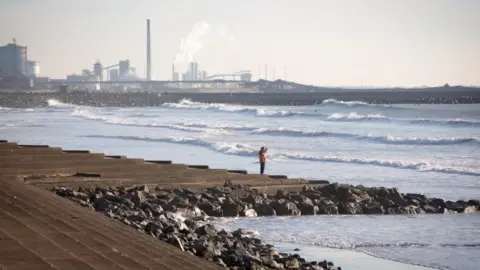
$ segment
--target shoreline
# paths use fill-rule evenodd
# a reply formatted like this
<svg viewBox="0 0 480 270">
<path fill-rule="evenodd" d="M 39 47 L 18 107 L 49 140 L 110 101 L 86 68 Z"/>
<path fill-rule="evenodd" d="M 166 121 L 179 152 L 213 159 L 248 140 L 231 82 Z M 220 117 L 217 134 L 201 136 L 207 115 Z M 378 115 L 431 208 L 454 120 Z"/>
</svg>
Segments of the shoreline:
<svg viewBox="0 0 480 270">
<path fill-rule="evenodd" d="M 323 247 L 289 243 L 275 243 L 276 247 L 284 252 L 292 252 L 296 249 L 299 249 L 298 253 L 303 256 L 308 260 L 319 260 L 318 253 L 325 254 L 334 261 L 341 259 L 342 263 L 341 267 L 348 269 L 368 270 L 373 269 L 407 270 L 437 270 L 439 269 L 426 266 L 407 263 L 380 257 L 361 251 L 329 248 Z"/>
<path fill-rule="evenodd" d="M 480 103 L 480 91 L 476 89 L 457 89 L 452 87 L 451 90 L 426 91 L 418 90 L 401 90 L 388 92 L 376 91 L 351 91 L 303 92 L 290 93 L 286 92 L 272 93 L 273 92 L 253 93 L 182 93 L 178 92 L 158 93 L 148 92 L 126 93 L 88 92 L 69 92 L 25 93 L 21 92 L 9 93 L 0 93 L 0 107 L 15 108 L 28 108 L 47 107 L 49 99 L 54 99 L 64 103 L 97 107 L 150 107 L 159 106 L 165 103 L 176 103 L 184 99 L 205 103 L 217 103 L 247 105 L 280 106 L 292 106 L 317 105 L 328 99 L 334 99 L 340 101 L 357 101 L 375 104 L 473 104 Z"/>
<path fill-rule="evenodd" d="M 279 243 L 272 245 L 263 241 L 247 230 L 240 228 L 233 231 L 222 229 L 209 218 L 224 217 L 287 216 L 339 214 L 337 207 L 328 203 L 317 213 L 317 200 L 311 201 L 308 195 L 321 194 L 333 200 L 328 194 L 334 191 L 339 201 L 349 201 L 354 197 L 347 198 L 349 191 L 345 190 L 349 185 L 329 184 L 315 190 L 304 187 L 303 192 L 288 192 L 280 189 L 273 197 L 245 186 L 236 185 L 226 182 L 224 186 L 201 189 L 183 188 L 164 189 L 158 185 L 152 190 L 145 186 L 140 186 L 113 188 L 83 188 L 75 189 L 60 187 L 55 188 L 51 191 L 82 206 L 106 215 L 140 231 L 151 235 L 185 251 L 231 269 L 244 266 L 258 267 L 254 269 L 267 269 L 291 266 L 300 269 L 351 269 L 395 269 L 426 270 L 431 268 L 381 258 L 363 252 L 348 250 L 338 250 L 319 247 L 311 247 L 301 244 Z M 406 208 L 396 207 L 407 211 L 376 211 L 372 205 L 364 205 L 364 214 L 392 214 L 425 214 L 424 210 L 432 207 L 420 200 L 421 209 L 410 206 Z M 380 202 L 388 191 L 399 204 L 402 197 L 397 197 L 395 189 L 354 187 L 350 186 L 352 190 L 366 189 L 362 196 L 375 192 Z M 471 199 L 470 204 L 478 203 L 459 212 L 467 213 L 480 211 L 480 203 Z M 458 212 L 447 208 L 440 211 L 429 213 L 448 214 Z M 329 261 L 312 254 L 317 254 L 318 248 L 324 251 L 321 255 L 327 257 Z M 422 195 L 417 194 L 416 199 L 410 198 L 411 202 L 423 199 Z M 441 199 L 428 199 L 439 203 Z M 358 214 L 352 209 L 348 214 Z M 270 199 L 269 205 L 263 202 Z M 342 206 L 345 212 L 348 207 Z M 300 250 L 294 250 L 300 246 Z M 319 266 L 323 268 L 311 268 Z"/>
<path fill-rule="evenodd" d="M 210 217 L 300 216 L 305 215 L 393 215 L 470 213 L 480 211 L 480 200 L 445 201 L 439 198 L 428 198 L 421 194 L 401 193 L 395 188 L 357 186 L 319 181 L 309 181 L 302 179 L 290 179 L 285 176 L 276 176 L 249 174 L 245 171 L 212 169 L 205 165 L 176 164 L 169 161 L 145 161 L 141 159 L 131 159 L 121 156 L 108 156 L 83 150 L 69 150 L 41 145 L 22 145 L 5 141 L 0 141 L 0 157 L 3 162 L 0 168 L 0 177 L 6 186 L 10 182 L 36 192 L 46 192 L 55 200 L 63 198 L 76 206 L 78 212 L 103 218 L 108 217 L 119 226 L 132 228 L 131 232 L 137 231 L 169 244 L 183 251 L 185 257 L 196 256 L 230 269 L 277 269 L 281 267 L 301 269 L 340 269 L 335 264 L 342 265 L 342 261 L 309 261 L 298 254 L 286 253 L 240 229 L 230 232 L 216 228 Z M 13 217 L 5 219 L 9 223 L 15 222 Z M 40 220 L 34 217 L 32 227 Z M 24 192 L 22 196 L 28 197 L 30 193 Z M 35 202 L 41 206 L 45 201 Z M 14 225 L 8 229 L 15 230 Z M 62 204 L 56 203 L 60 209 Z"/>
</svg>

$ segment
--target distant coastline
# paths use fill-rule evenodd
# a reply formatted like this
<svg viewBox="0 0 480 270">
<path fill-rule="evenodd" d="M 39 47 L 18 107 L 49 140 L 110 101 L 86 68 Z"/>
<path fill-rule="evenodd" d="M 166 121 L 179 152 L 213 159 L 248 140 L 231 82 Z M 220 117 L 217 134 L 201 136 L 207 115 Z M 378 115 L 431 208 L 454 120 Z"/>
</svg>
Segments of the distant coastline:
<svg viewBox="0 0 480 270">
<path fill-rule="evenodd" d="M 328 99 L 334 99 L 344 101 L 360 101 L 370 103 L 385 104 L 465 104 L 480 103 L 480 88 L 466 87 L 457 87 L 415 88 L 350 89 L 326 88 L 312 92 L 301 91 L 295 92 L 237 92 L 220 92 L 210 93 L 206 91 L 198 92 L 177 91 L 173 90 L 162 92 L 133 92 L 119 93 L 97 92 L 83 92 L 79 91 L 73 92 L 33 92 L 0 90 L 0 107 L 12 107 L 27 108 L 48 106 L 48 99 L 55 99 L 67 103 L 100 107 L 136 107 L 157 106 L 167 102 L 177 102 L 183 99 L 189 99 L 193 101 L 208 103 L 221 103 L 251 105 L 269 105 L 273 106 L 290 105 L 314 105 Z"/>
</svg>

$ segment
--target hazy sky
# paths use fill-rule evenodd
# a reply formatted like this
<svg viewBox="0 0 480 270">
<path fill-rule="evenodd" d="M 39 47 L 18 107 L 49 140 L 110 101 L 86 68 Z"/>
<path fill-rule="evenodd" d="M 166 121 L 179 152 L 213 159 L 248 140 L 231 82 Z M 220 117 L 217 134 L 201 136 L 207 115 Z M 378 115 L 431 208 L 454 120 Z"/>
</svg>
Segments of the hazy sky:
<svg viewBox="0 0 480 270">
<path fill-rule="evenodd" d="M 29 59 L 39 61 L 41 75 L 62 78 L 67 74 L 78 73 L 85 68 L 93 69 L 94 60 L 99 59 L 104 66 L 115 64 L 122 59 L 129 59 L 139 75 L 145 77 L 146 55 L 146 19 L 151 18 L 153 79 L 171 79 L 172 64 L 177 54 L 187 60 L 189 53 L 210 74 L 252 69 L 254 79 L 258 78 L 258 68 L 261 64 L 261 76 L 264 77 L 264 66 L 268 63 L 268 79 L 273 79 L 273 67 L 277 78 L 283 78 L 285 65 L 287 69 L 287 79 L 309 84 L 324 85 L 361 85 L 410 86 L 451 84 L 480 85 L 480 0 L 474 0 L 285 0 L 140 0 L 0 0 L 0 44 L 10 43 L 15 36 L 17 43 L 27 45 Z M 177 68 L 185 72 L 185 64 L 177 60 Z"/>
</svg>

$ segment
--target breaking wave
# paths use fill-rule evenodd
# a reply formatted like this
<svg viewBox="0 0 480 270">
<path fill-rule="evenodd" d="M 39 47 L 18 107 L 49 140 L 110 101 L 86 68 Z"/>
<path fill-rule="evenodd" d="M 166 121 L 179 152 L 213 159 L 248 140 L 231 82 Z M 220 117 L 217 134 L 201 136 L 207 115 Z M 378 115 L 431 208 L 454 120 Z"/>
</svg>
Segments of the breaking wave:
<svg viewBox="0 0 480 270">
<path fill-rule="evenodd" d="M 369 136 L 346 133 L 342 133 L 318 131 L 306 131 L 295 129 L 280 128 L 274 129 L 260 128 L 252 131 L 252 133 L 259 134 L 264 134 L 285 136 L 308 137 L 333 137 L 353 139 L 364 140 L 381 143 L 407 145 L 449 145 L 453 144 L 476 143 L 480 143 L 476 138 L 449 138 L 427 137 L 407 137 L 385 136 Z"/>
<path fill-rule="evenodd" d="M 414 162 L 390 160 L 383 160 L 345 157 L 332 155 L 320 156 L 298 153 L 274 153 L 268 156 L 274 160 L 283 159 L 300 160 L 318 162 L 345 163 L 361 165 L 369 165 L 394 168 L 403 169 L 409 169 L 424 172 L 435 172 L 453 174 L 480 176 L 480 169 L 466 168 L 459 168 L 439 165 L 437 164 L 434 165 L 427 162 Z M 85 137 L 94 138 L 132 140 L 154 142 L 159 142 L 191 145 L 205 147 L 214 151 L 230 155 L 245 156 L 253 157 L 257 155 L 258 147 L 254 147 L 246 144 L 209 141 L 203 138 L 181 137 L 152 138 L 148 137 L 132 136 L 117 136 L 95 135 L 89 135 Z"/>
<path fill-rule="evenodd" d="M 333 105 L 347 107 L 367 107 L 378 106 L 387 107 L 387 105 L 382 105 L 372 104 L 360 101 L 344 101 L 333 99 L 327 99 L 321 102 L 322 105 Z"/>
<path fill-rule="evenodd" d="M 480 127 L 480 122 L 478 121 L 459 119 L 444 120 L 438 119 L 408 119 L 390 118 L 385 116 L 381 114 L 371 114 L 365 115 L 359 114 L 355 112 L 349 113 L 335 113 L 328 116 L 325 120 L 328 121 L 351 122 L 375 121 L 378 122 L 388 122 L 408 124 L 431 125 L 438 125 L 459 126 L 476 127 Z"/>
<path fill-rule="evenodd" d="M 69 108 L 76 107 L 76 105 L 65 103 L 62 102 L 54 99 L 50 99 L 46 101 L 49 107 L 64 108 Z"/>
<path fill-rule="evenodd" d="M 189 109 L 206 110 L 222 112 L 233 113 L 247 113 L 252 114 L 259 117 L 289 117 L 297 115 L 305 115 L 304 113 L 292 111 L 282 110 L 278 110 L 261 108 L 257 108 L 242 106 L 237 106 L 219 103 L 207 103 L 195 102 L 188 99 L 183 99 L 177 103 L 165 103 L 161 106 L 165 107 L 179 109 Z"/>
<path fill-rule="evenodd" d="M 106 138 L 110 139 L 131 140 L 153 142 L 173 143 L 205 147 L 215 151 L 220 152 L 225 154 L 241 156 L 247 156 L 251 157 L 256 155 L 258 150 L 250 145 L 244 144 L 235 143 L 217 142 L 208 141 L 200 138 L 184 137 L 177 137 L 155 138 L 144 137 L 134 136 L 115 136 L 93 135 L 88 135 L 85 137 L 94 138 Z"/>
<path fill-rule="evenodd" d="M 167 124 L 153 123 L 145 121 L 140 121 L 136 119 L 131 119 L 119 117 L 114 117 L 107 115 L 99 114 L 87 109 L 83 108 L 74 108 L 76 109 L 72 112 L 72 116 L 78 117 L 91 120 L 97 120 L 102 121 L 107 124 L 121 125 L 128 126 L 139 126 L 144 127 L 163 128 L 182 131 L 191 132 L 203 132 L 207 131 L 219 133 L 225 133 L 225 131 L 220 129 L 214 130 L 207 130 L 200 128 L 195 127 L 191 127 L 179 124 Z"/>
</svg>

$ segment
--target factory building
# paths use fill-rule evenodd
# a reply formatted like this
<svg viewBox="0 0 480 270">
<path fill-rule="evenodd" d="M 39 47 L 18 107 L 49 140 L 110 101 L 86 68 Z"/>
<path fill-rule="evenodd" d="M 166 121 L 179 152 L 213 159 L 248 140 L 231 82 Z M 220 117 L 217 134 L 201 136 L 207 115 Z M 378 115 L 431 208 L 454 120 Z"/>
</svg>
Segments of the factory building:
<svg viewBox="0 0 480 270">
<path fill-rule="evenodd" d="M 94 66 L 93 70 L 94 76 L 98 77 L 100 81 L 103 81 L 103 65 L 97 60 L 94 65 Z"/>
<path fill-rule="evenodd" d="M 123 77 L 128 75 L 130 71 L 130 64 L 129 60 L 121 60 L 123 61 L 119 61 L 119 76 Z"/>
<path fill-rule="evenodd" d="M 27 75 L 27 47 L 18 45 L 14 42 L 0 47 L 0 69 L 4 73 L 14 74 L 19 75 Z"/>
</svg>

